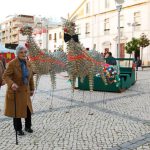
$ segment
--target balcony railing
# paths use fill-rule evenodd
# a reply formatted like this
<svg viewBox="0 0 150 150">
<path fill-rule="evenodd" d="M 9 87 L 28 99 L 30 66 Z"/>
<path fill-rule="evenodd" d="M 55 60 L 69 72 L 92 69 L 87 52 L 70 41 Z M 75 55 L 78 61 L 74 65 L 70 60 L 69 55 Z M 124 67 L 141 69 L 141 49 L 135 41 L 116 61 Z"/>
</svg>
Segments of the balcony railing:
<svg viewBox="0 0 150 150">
<path fill-rule="evenodd" d="M 11 34 L 14 35 L 14 34 L 18 34 L 18 30 L 12 30 Z"/>
</svg>

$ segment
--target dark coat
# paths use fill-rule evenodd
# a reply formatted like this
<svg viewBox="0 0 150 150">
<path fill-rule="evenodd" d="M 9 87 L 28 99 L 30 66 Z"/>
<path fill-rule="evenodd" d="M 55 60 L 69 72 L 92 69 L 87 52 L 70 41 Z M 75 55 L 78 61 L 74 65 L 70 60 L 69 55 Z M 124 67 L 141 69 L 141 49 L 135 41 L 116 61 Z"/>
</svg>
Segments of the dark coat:
<svg viewBox="0 0 150 150">
<path fill-rule="evenodd" d="M 0 87 L 1 87 L 3 82 L 2 78 L 5 68 L 2 61 L 0 59 Z"/>
<path fill-rule="evenodd" d="M 110 65 L 117 65 L 116 59 L 114 57 L 110 56 L 107 58 L 106 59 L 106 63 Z"/>
<path fill-rule="evenodd" d="M 139 58 L 137 61 L 136 59 L 136 63 L 135 61 L 137 67 L 141 67 L 142 62 L 141 61 Z"/>
<path fill-rule="evenodd" d="M 30 91 L 35 89 L 34 88 L 33 75 L 31 65 L 27 60 L 26 64 L 29 72 L 28 81 L 29 81 L 28 85 L 24 85 L 22 79 L 22 72 L 19 60 L 17 57 L 16 59 L 12 60 L 8 65 L 8 66 L 5 71 L 3 75 L 3 78 L 7 85 L 8 85 L 6 93 L 5 104 L 5 108 L 4 115 L 11 117 L 15 117 L 14 104 L 14 92 L 11 88 L 11 87 L 13 83 L 16 83 L 19 87 L 16 92 L 16 109 L 17 107 L 16 113 L 16 117 L 19 118 L 26 118 L 27 116 L 27 106 L 28 106 L 32 114 L 33 110 L 32 109 L 32 105 L 30 97 Z"/>
</svg>

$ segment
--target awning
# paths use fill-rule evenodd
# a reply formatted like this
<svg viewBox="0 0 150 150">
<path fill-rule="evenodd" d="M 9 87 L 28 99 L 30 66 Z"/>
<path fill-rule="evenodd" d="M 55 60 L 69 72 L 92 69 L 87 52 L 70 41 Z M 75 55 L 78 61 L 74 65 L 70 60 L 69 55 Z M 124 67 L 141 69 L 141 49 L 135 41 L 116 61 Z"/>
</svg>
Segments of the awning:
<svg viewBox="0 0 150 150">
<path fill-rule="evenodd" d="M 0 53 L 15 53 L 15 51 L 11 49 L 8 49 L 3 46 L 2 45 L 0 42 Z"/>
</svg>

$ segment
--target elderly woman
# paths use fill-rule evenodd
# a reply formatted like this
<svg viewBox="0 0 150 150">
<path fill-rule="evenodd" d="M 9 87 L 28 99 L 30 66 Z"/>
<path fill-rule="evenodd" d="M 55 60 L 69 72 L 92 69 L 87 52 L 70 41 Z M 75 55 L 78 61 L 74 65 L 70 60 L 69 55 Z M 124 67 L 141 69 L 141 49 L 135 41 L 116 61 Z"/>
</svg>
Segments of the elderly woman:
<svg viewBox="0 0 150 150">
<path fill-rule="evenodd" d="M 22 125 L 21 118 L 25 118 L 25 131 L 32 133 L 33 131 L 31 128 L 31 114 L 33 110 L 32 109 L 32 104 L 30 98 L 30 96 L 32 96 L 34 92 L 34 86 L 32 70 L 31 65 L 27 60 L 27 51 L 25 47 L 20 45 L 19 44 L 16 48 L 16 52 L 17 58 L 16 58 L 10 62 L 9 62 L 8 66 L 5 71 L 3 75 L 3 79 L 6 83 L 8 85 L 6 94 L 5 105 L 5 110 L 4 114 L 9 117 L 13 117 L 13 122 L 14 128 L 17 132 L 18 135 L 24 135 L 24 133 L 22 130 Z M 15 111 L 15 100 L 16 102 L 16 114 Z"/>
</svg>

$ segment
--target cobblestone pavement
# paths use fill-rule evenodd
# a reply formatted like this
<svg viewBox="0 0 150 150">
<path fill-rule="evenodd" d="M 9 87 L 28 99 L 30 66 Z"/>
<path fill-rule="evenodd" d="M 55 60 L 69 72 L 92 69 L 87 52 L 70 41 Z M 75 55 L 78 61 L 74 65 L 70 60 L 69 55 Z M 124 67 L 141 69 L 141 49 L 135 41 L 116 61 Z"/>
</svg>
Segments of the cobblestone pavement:
<svg viewBox="0 0 150 150">
<path fill-rule="evenodd" d="M 43 76 L 40 81 L 39 86 L 32 100 L 33 101 L 34 113 L 32 118 L 34 133 L 30 134 L 26 133 L 25 137 L 19 137 L 19 145 L 15 145 L 15 133 L 12 124 L 12 119 L 7 117 L 3 116 L 4 102 L 4 98 L 6 87 L 2 87 L 0 94 L 0 150 L 150 150 L 150 75 L 150 70 L 146 70 L 137 72 L 137 83 L 129 89 L 122 93 L 98 92 L 94 92 L 91 94 L 87 91 L 82 91 L 76 90 L 73 97 L 70 88 L 70 84 L 65 72 L 57 75 L 57 88 L 53 93 L 50 89 L 50 81 L 49 76 Z M 93 116 L 88 114 L 93 113 Z"/>
</svg>

